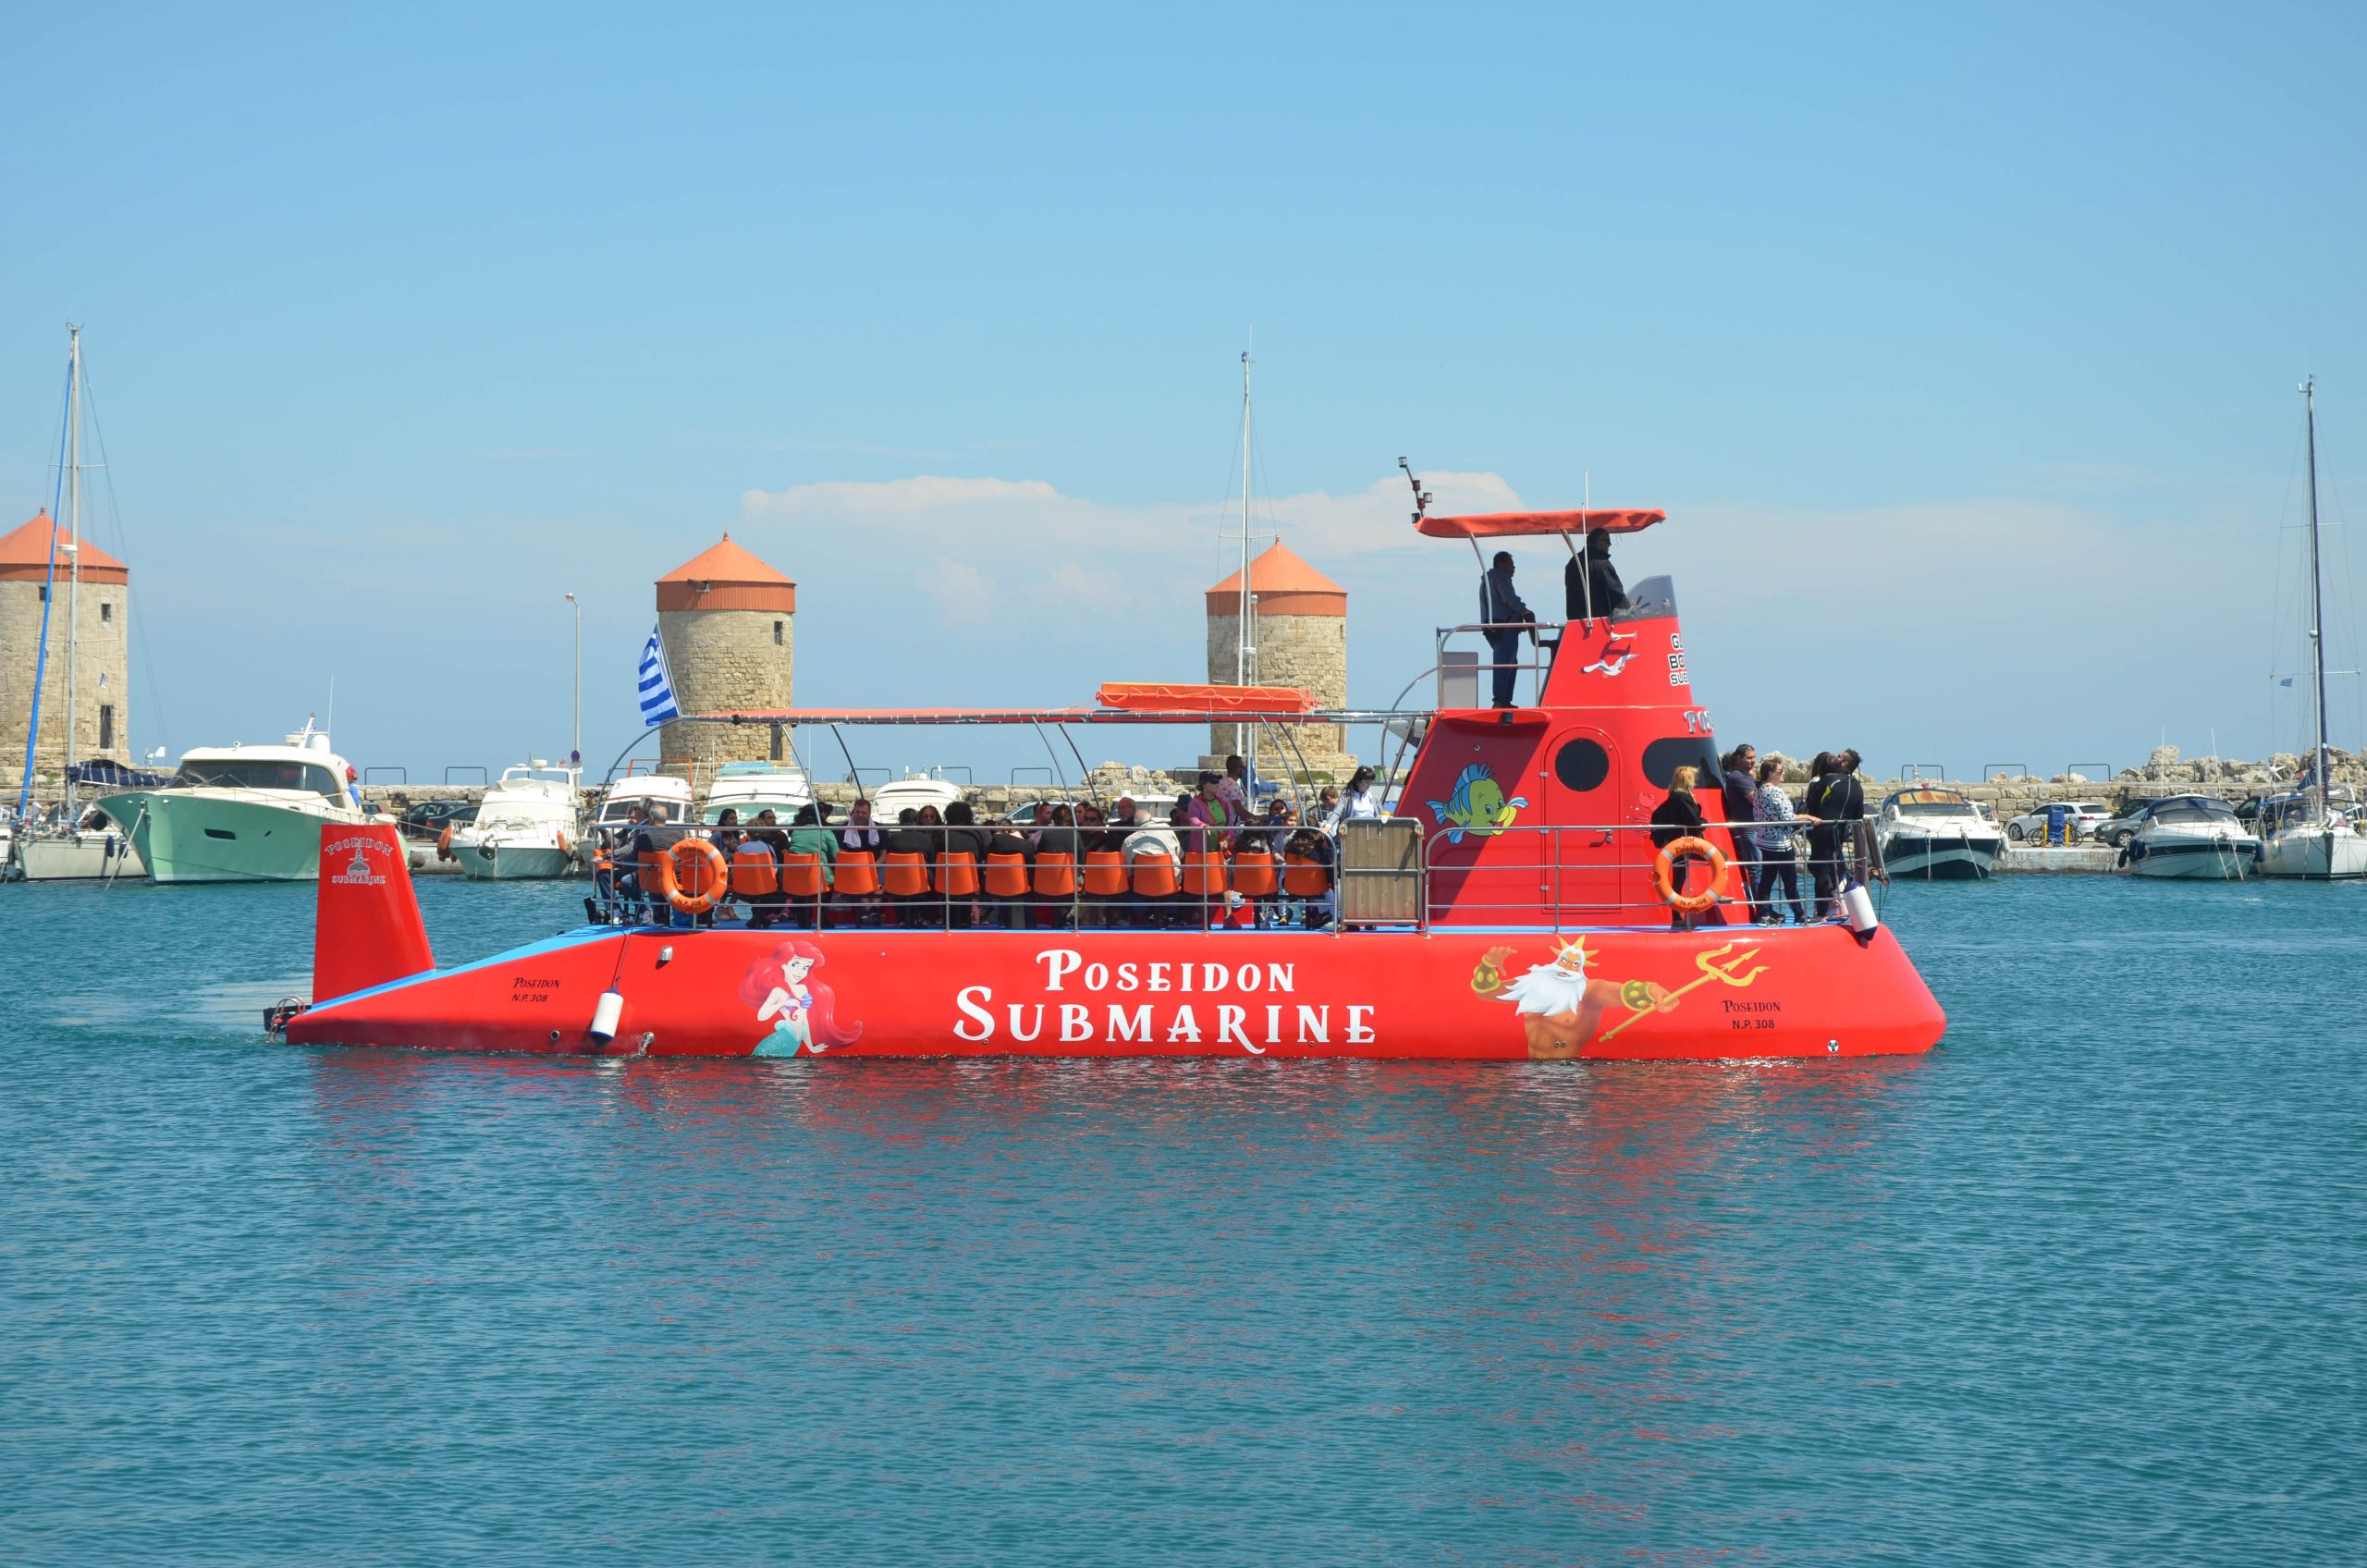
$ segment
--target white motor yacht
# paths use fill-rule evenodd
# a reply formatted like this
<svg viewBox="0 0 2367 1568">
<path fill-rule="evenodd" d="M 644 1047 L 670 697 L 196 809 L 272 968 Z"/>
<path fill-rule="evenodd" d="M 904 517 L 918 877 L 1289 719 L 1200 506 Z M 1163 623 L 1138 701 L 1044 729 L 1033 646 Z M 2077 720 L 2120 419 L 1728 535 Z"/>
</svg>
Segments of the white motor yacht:
<svg viewBox="0 0 2367 1568">
<path fill-rule="evenodd" d="M 686 778 L 669 774 L 629 774 L 607 787 L 588 832 L 621 831 L 630 825 L 631 811 L 636 806 L 664 805 L 671 821 L 681 823 L 690 821 L 694 799 L 693 786 Z"/>
<path fill-rule="evenodd" d="M 735 811 L 740 825 L 751 824 L 763 810 L 773 810 L 778 825 L 787 827 L 801 810 L 815 801 L 805 772 L 792 764 L 756 761 L 722 764 L 717 772 L 702 813 L 705 823 L 714 826 L 727 808 Z"/>
<path fill-rule="evenodd" d="M 451 829 L 448 849 L 467 876 L 479 879 L 553 878 L 570 875 L 578 865 L 578 847 L 583 837 L 577 771 L 536 760 L 509 768 L 484 794 L 473 821 Z"/>
<path fill-rule="evenodd" d="M 2154 877 L 2241 880 L 2258 867 L 2263 850 L 2262 841 L 2244 828 L 2231 806 L 2215 797 L 2183 795 L 2150 802 L 2123 853 L 2133 875 Z"/>
<path fill-rule="evenodd" d="M 353 785 L 354 771 L 309 719 L 301 731 L 287 736 L 283 744 L 194 749 L 185 753 L 170 784 L 129 790 L 104 796 L 97 804 L 129 840 L 156 882 L 316 881 L 324 824 L 359 825 L 373 819 Z"/>
<path fill-rule="evenodd" d="M 895 826 L 902 810 L 936 805 L 941 814 L 946 807 L 963 797 L 961 787 L 946 779 L 924 774 L 914 774 L 880 786 L 869 792 L 875 824 Z"/>
<path fill-rule="evenodd" d="M 1995 823 L 1962 794 L 1945 789 L 1919 788 L 1896 791 L 1883 802 L 1877 824 L 1881 861 L 1894 879 L 1977 879 L 1988 877 L 2005 842 Z"/>
</svg>

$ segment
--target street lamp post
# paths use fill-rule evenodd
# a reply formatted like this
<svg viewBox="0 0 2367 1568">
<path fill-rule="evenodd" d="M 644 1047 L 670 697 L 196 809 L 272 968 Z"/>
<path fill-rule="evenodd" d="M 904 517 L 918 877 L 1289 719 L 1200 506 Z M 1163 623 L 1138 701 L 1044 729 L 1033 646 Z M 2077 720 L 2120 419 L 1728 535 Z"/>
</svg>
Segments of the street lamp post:
<svg viewBox="0 0 2367 1568">
<path fill-rule="evenodd" d="M 574 610 L 573 742 L 570 756 L 570 766 L 581 768 L 581 739 L 582 606 L 576 595 L 570 592 L 565 594 L 565 598 Z"/>
</svg>

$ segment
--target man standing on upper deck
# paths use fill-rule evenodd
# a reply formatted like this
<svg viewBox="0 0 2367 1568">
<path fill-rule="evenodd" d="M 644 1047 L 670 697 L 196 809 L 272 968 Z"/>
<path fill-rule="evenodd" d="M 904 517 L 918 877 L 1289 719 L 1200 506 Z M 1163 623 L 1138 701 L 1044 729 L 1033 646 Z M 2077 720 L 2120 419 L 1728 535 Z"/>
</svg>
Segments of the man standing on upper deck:
<svg viewBox="0 0 2367 1568">
<path fill-rule="evenodd" d="M 1598 527 L 1588 533 L 1584 554 L 1573 557 L 1564 568 L 1566 619 L 1573 622 L 1592 619 L 1607 619 L 1630 606 L 1618 572 L 1610 558 L 1610 535 L 1608 531 Z"/>
<path fill-rule="evenodd" d="M 1535 616 L 1514 588 L 1515 561 L 1509 551 L 1499 551 L 1481 582 L 1480 611 L 1493 663 L 1492 698 L 1495 708 L 1512 708 L 1518 670 L 1518 658 L 1522 631 L 1527 627 L 1534 636 Z"/>
</svg>

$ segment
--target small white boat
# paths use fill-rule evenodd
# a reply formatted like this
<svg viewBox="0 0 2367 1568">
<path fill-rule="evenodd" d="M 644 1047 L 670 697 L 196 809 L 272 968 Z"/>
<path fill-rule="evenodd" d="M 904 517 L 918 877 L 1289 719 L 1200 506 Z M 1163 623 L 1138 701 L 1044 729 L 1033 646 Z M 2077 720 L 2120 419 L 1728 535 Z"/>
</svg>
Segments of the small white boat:
<svg viewBox="0 0 2367 1568">
<path fill-rule="evenodd" d="M 303 730 L 285 737 L 285 744 L 193 749 L 184 754 L 173 781 L 166 786 L 109 794 L 97 804 L 134 845 L 151 877 L 158 883 L 317 880 L 323 825 L 360 825 L 375 819 L 360 801 L 352 769 L 309 718 Z"/>
<path fill-rule="evenodd" d="M 2005 842 L 1995 823 L 1962 794 L 1944 789 L 1920 788 L 1896 791 L 1884 801 L 1876 824 L 1881 861 L 1893 879 L 1964 880 L 1987 878 Z"/>
<path fill-rule="evenodd" d="M 472 822 L 450 828 L 447 849 L 465 875 L 475 879 L 531 879 L 566 876 L 578 867 L 577 849 L 583 837 L 580 802 L 580 778 L 575 769 L 553 767 L 540 759 L 506 769 L 500 779 L 486 789 Z"/>
<path fill-rule="evenodd" d="M 630 825 L 631 812 L 636 806 L 665 805 L 670 821 L 679 824 L 690 821 L 694 801 L 693 787 L 687 778 L 668 774 L 630 774 L 607 787 L 589 831 L 622 830 Z"/>
<path fill-rule="evenodd" d="M 2246 830 L 2228 803 L 2210 796 L 2184 795 L 2149 803 L 2123 854 L 2132 875 L 2150 877 L 2241 880 L 2257 868 L 2263 851 L 2261 840 Z"/>
<path fill-rule="evenodd" d="M 735 812 L 740 825 L 752 824 L 762 810 L 773 810 L 779 826 L 788 827 L 800 810 L 815 801 L 810 783 L 803 769 L 790 764 L 759 761 L 723 764 L 717 772 L 704 808 L 703 820 L 713 826 L 727 808 Z"/>
<path fill-rule="evenodd" d="M 946 807 L 963 798 L 961 787 L 948 780 L 923 774 L 914 774 L 880 786 L 869 792 L 875 824 L 889 826 L 896 824 L 902 810 L 937 806 L 941 814 Z"/>
</svg>

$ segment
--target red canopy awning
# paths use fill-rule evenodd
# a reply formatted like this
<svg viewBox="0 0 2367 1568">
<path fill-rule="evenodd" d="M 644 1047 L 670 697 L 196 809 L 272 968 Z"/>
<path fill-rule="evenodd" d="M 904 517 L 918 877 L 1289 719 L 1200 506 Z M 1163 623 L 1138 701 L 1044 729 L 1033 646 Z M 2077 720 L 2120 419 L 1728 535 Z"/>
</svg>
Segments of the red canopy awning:
<svg viewBox="0 0 2367 1568">
<path fill-rule="evenodd" d="M 1509 536 L 1584 533 L 1599 529 L 1613 533 L 1636 532 L 1665 521 L 1665 511 L 1656 508 L 1589 508 L 1581 510 L 1545 512 L 1516 512 L 1456 516 L 1424 516 L 1417 522 L 1418 531 L 1428 536 L 1466 539 Z"/>
</svg>

